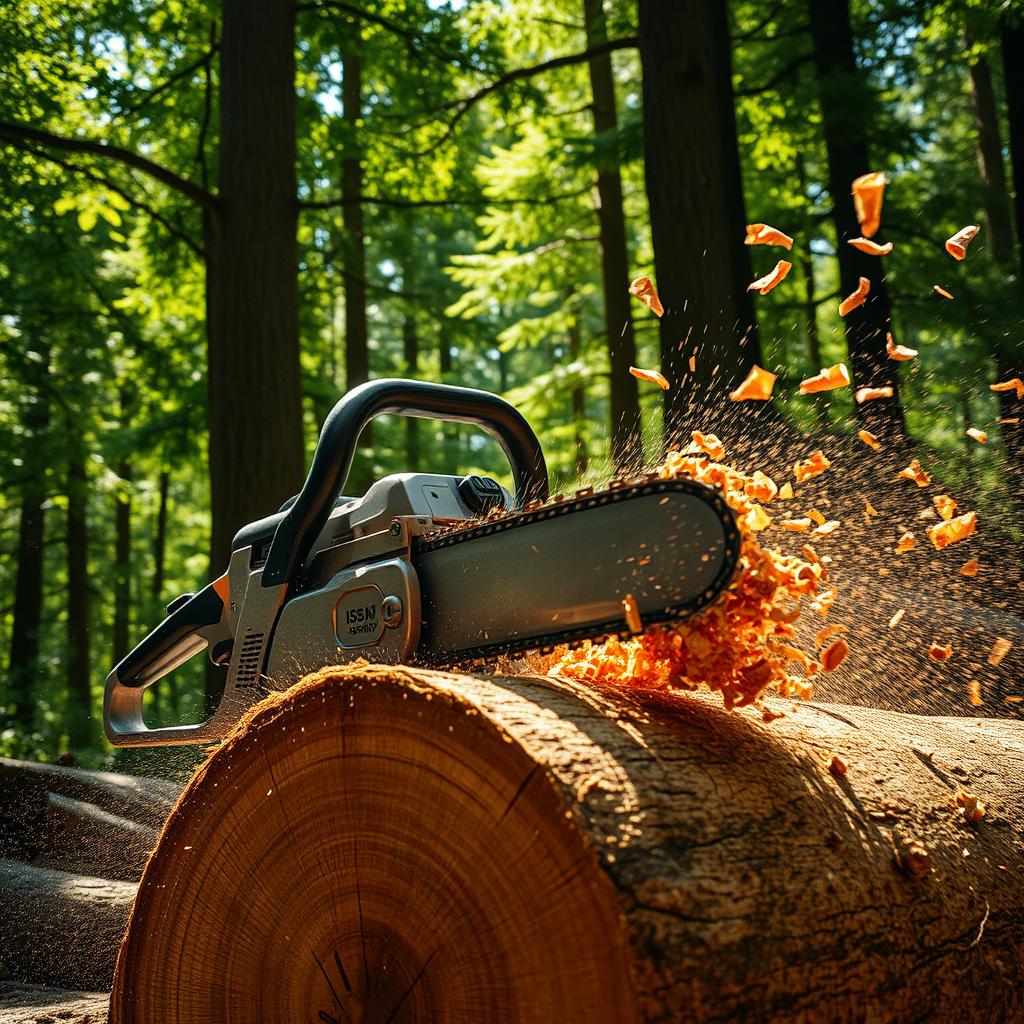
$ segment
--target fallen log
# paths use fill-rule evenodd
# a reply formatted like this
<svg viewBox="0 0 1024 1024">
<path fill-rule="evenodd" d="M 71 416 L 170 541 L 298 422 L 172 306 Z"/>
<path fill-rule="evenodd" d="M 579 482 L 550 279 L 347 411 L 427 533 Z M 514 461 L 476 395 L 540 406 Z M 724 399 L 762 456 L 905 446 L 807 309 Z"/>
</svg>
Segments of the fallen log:
<svg viewBox="0 0 1024 1024">
<path fill-rule="evenodd" d="M 328 669 L 260 705 L 198 772 L 176 805 L 144 874 L 117 965 L 111 1002 L 111 1022 L 277 1020 L 456 1021 L 994 1021 L 1024 1015 L 1024 887 L 1020 886 L 1024 819 L 1024 730 L 1014 722 L 919 718 L 859 708 L 769 703 L 788 715 L 768 725 L 750 710 L 727 715 L 714 697 L 605 694 L 544 678 L 477 678 L 398 668 Z M 977 804 L 957 805 L 960 790 L 985 801 L 984 817 Z"/>
<path fill-rule="evenodd" d="M 105 990 L 110 987 L 118 944 L 127 923 L 137 887 L 132 883 L 71 873 L 8 860 L 0 860 L 0 975 L 27 982 L 72 989 Z"/>
</svg>

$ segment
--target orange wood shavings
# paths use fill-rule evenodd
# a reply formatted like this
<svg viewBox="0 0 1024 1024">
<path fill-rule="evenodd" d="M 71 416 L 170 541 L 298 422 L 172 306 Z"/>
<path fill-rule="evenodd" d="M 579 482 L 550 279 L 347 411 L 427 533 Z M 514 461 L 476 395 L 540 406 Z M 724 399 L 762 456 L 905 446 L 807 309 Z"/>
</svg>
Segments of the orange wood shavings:
<svg viewBox="0 0 1024 1024">
<path fill-rule="evenodd" d="M 877 243 L 867 238 L 861 237 L 848 240 L 848 244 L 861 251 L 869 255 L 876 256 L 881 256 L 888 255 L 893 250 L 893 243 L 889 242 L 882 244 Z"/>
<path fill-rule="evenodd" d="M 937 550 L 941 550 L 976 533 L 977 513 L 973 511 L 936 524 L 928 529 L 928 537 Z"/>
<path fill-rule="evenodd" d="M 699 430 L 692 432 L 692 448 L 704 452 L 713 459 L 719 461 L 725 457 L 725 451 L 724 446 L 715 434 L 705 434 Z"/>
<path fill-rule="evenodd" d="M 916 458 L 911 460 L 910 464 L 896 475 L 901 478 L 913 481 L 920 487 L 927 487 L 931 482 L 930 476 L 925 472 Z"/>
<path fill-rule="evenodd" d="M 981 566 L 977 559 L 972 559 L 967 562 L 959 569 L 959 573 L 966 577 L 973 577 L 977 575 Z"/>
<path fill-rule="evenodd" d="M 933 503 L 938 513 L 942 519 L 947 521 L 951 519 L 957 508 L 957 502 L 948 495 L 938 495 L 933 498 Z"/>
<path fill-rule="evenodd" d="M 636 601 L 632 595 L 627 595 L 622 601 L 624 616 L 627 626 L 631 633 L 638 634 L 643 631 L 643 625 Z"/>
<path fill-rule="evenodd" d="M 772 479 L 758 469 L 744 485 L 744 493 L 751 499 L 767 504 L 773 500 L 778 493 L 778 487 Z"/>
<path fill-rule="evenodd" d="M 779 490 L 779 500 L 792 500 L 795 496 L 793 488 L 790 482 L 786 481 Z"/>
<path fill-rule="evenodd" d="M 791 250 L 794 239 L 778 229 L 763 223 L 746 225 L 746 231 L 745 244 L 749 246 L 756 245 L 782 245 L 786 250 Z"/>
<path fill-rule="evenodd" d="M 814 646 L 816 649 L 821 647 L 829 637 L 846 632 L 848 627 L 838 624 L 833 624 L 824 627 L 816 633 L 814 640 Z"/>
<path fill-rule="evenodd" d="M 823 368 L 819 373 L 802 381 L 799 387 L 800 394 L 804 395 L 842 388 L 850 385 L 850 376 L 845 364 L 839 363 L 827 368 Z"/>
<path fill-rule="evenodd" d="M 823 671 L 832 672 L 839 667 L 849 654 L 849 647 L 846 641 L 841 637 L 836 637 L 820 654 Z"/>
<path fill-rule="evenodd" d="M 888 182 L 884 172 L 870 172 L 855 179 L 852 184 L 852 192 L 856 215 L 864 236 L 871 239 L 879 228 L 885 188 Z"/>
<path fill-rule="evenodd" d="M 792 267 L 791 263 L 781 259 L 769 273 L 755 280 L 748 286 L 747 291 L 755 290 L 762 294 L 766 294 L 772 290 L 785 279 Z"/>
<path fill-rule="evenodd" d="M 710 461 L 705 453 L 672 451 L 658 472 L 664 478 L 687 477 L 720 489 L 737 516 L 741 538 L 741 557 L 737 577 L 719 601 L 696 617 L 668 625 L 647 627 L 641 635 L 626 639 L 614 637 L 564 652 L 550 672 L 589 684 L 646 689 L 695 689 L 702 686 L 721 693 L 727 708 L 752 705 L 768 687 L 785 697 L 809 698 L 813 691 L 812 676 L 823 669 L 817 658 L 795 646 L 795 624 L 806 598 L 817 613 L 825 615 L 836 597 L 834 587 L 823 592 L 824 565 L 761 546 L 763 534 L 754 529 L 760 516 L 758 502 L 747 493 L 748 483 L 756 493 L 765 483 L 761 478 L 742 473 L 718 461 Z"/>
<path fill-rule="evenodd" d="M 811 509 L 806 514 L 819 526 L 825 523 L 825 518 L 823 514 L 816 509 Z"/>
<path fill-rule="evenodd" d="M 987 444 L 988 436 L 986 432 L 980 429 L 971 427 L 965 431 L 966 436 L 967 436 L 981 444 Z"/>
<path fill-rule="evenodd" d="M 888 624 L 889 628 L 895 628 L 901 622 L 905 615 L 905 609 L 901 608 L 891 617 Z"/>
<path fill-rule="evenodd" d="M 837 754 L 833 754 L 828 764 L 828 769 L 831 774 L 837 778 L 845 778 L 848 772 L 848 764 Z"/>
<path fill-rule="evenodd" d="M 759 505 L 755 505 L 750 510 L 745 518 L 745 523 L 752 532 L 760 532 L 766 529 L 772 525 L 772 517 Z"/>
<path fill-rule="evenodd" d="M 855 399 L 858 404 L 877 399 L 893 397 L 894 391 L 893 387 L 889 386 L 883 386 L 881 387 L 868 387 L 858 388 L 855 393 Z"/>
<path fill-rule="evenodd" d="M 1021 418 L 1017 417 L 1011 417 L 1009 418 L 1002 418 L 998 420 L 999 424 L 1004 425 L 1014 425 L 1019 424 Z"/>
<path fill-rule="evenodd" d="M 903 534 L 900 538 L 895 549 L 896 554 L 901 554 L 914 549 L 917 544 L 917 540 L 914 534 L 908 531 Z"/>
<path fill-rule="evenodd" d="M 968 225 L 957 232 L 944 242 L 947 251 L 954 259 L 961 261 L 965 259 L 967 247 L 970 242 L 977 234 L 979 230 L 979 225 Z"/>
<path fill-rule="evenodd" d="M 1015 391 L 1017 400 L 1024 400 L 1024 382 L 1019 378 L 1013 378 L 1004 382 L 988 385 L 993 392 L 1004 392 Z"/>
<path fill-rule="evenodd" d="M 766 401 L 771 399 L 773 389 L 777 376 L 756 365 L 751 368 L 745 380 L 733 391 L 728 396 L 733 401 Z"/>
<path fill-rule="evenodd" d="M 813 452 L 810 457 L 794 464 L 793 471 L 796 482 L 801 483 L 820 475 L 830 468 L 831 463 L 821 450 Z"/>
<path fill-rule="evenodd" d="M 873 517 L 877 517 L 879 514 L 868 499 L 864 498 L 865 506 L 864 512 L 865 520 L 868 520 Z"/>
<path fill-rule="evenodd" d="M 630 374 L 639 379 L 651 383 L 655 384 L 664 390 L 670 389 L 670 382 L 658 371 L 647 370 L 631 366 L 629 370 Z"/>
<path fill-rule="evenodd" d="M 818 525 L 813 532 L 814 536 L 820 537 L 824 537 L 829 535 L 836 531 L 840 526 L 840 521 L 836 520 L 829 520 Z"/>
<path fill-rule="evenodd" d="M 941 645 L 934 641 L 929 648 L 928 654 L 934 660 L 943 662 L 949 659 L 952 654 L 952 647 L 949 645 Z"/>
<path fill-rule="evenodd" d="M 897 361 L 910 361 L 918 355 L 918 351 L 895 343 L 891 332 L 888 332 L 886 338 L 886 349 L 889 360 Z"/>
<path fill-rule="evenodd" d="M 850 312 L 864 304 L 870 291 L 870 280 L 862 275 L 859 279 L 857 289 L 844 299 L 842 301 L 839 306 L 839 313 L 840 317 L 846 317 Z"/>
<path fill-rule="evenodd" d="M 802 517 L 793 519 L 784 519 L 779 521 L 779 526 L 788 531 L 793 532 L 799 532 L 809 530 L 812 525 L 812 520 L 808 517 Z"/>
<path fill-rule="evenodd" d="M 956 806 L 963 808 L 965 817 L 968 821 L 977 822 L 981 820 L 987 812 L 985 804 L 981 799 L 962 790 L 956 794 L 955 799 Z"/>
<path fill-rule="evenodd" d="M 858 431 L 858 437 L 863 443 L 877 452 L 882 450 L 882 446 L 876 435 L 864 429 Z"/>
<path fill-rule="evenodd" d="M 949 291 L 937 284 L 936 283 L 933 287 L 934 292 L 943 297 L 949 300 L 953 300 L 955 297 Z"/>
<path fill-rule="evenodd" d="M 633 280 L 629 287 L 629 292 L 637 298 L 658 317 L 664 316 L 664 309 L 654 284 L 649 277 L 641 276 Z"/>
<path fill-rule="evenodd" d="M 977 707 L 982 706 L 984 702 L 982 696 L 980 682 L 977 680 L 969 680 L 967 688 L 968 698 L 971 705 Z"/>
<path fill-rule="evenodd" d="M 1005 638 L 1001 637 L 996 637 L 992 648 L 988 658 L 988 665 L 995 667 L 1001 663 L 1012 648 L 1012 642 Z"/>
</svg>

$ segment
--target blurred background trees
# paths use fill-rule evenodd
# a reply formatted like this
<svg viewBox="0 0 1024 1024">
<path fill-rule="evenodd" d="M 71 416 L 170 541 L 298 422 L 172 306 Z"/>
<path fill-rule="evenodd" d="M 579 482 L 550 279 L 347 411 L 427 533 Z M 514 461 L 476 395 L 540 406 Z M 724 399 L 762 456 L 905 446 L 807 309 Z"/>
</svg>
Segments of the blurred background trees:
<svg viewBox="0 0 1024 1024">
<path fill-rule="evenodd" d="M 372 376 L 409 375 L 493 389 L 517 402 L 544 440 L 557 491 L 658 457 L 668 432 L 717 427 L 721 399 L 755 361 L 780 375 L 772 411 L 790 430 L 854 434 L 861 425 L 898 437 L 1005 531 L 1019 529 L 1024 481 L 1024 431 L 1016 395 L 991 393 L 988 383 L 1023 374 L 1024 26 L 1018 0 L 815 0 L 801 3 L 695 0 L 100 0 L 9 0 L 0 7 L 0 699 L 6 713 L 0 751 L 99 755 L 98 714 L 105 671 L 161 614 L 165 602 L 222 570 L 233 531 L 295 493 L 321 420 L 344 389 Z M 480 434 L 422 422 L 382 421 L 365 440 L 349 492 L 386 473 L 414 469 L 504 471 L 500 452 Z M 882 262 L 852 250 L 851 178 L 877 169 L 891 178 L 879 238 L 896 246 Z M 861 384 L 895 383 L 899 398 L 855 411 L 850 392 L 801 399 L 798 380 L 842 360 Z M 755 302 L 744 287 L 786 253 L 742 246 L 745 221 L 767 221 L 795 236 L 790 278 Z M 186 714 L 202 696 L 186 674 L 154 695 L 166 715 Z M 667 313 L 657 321 L 626 293 L 630 277 L 655 276 Z M 873 302 L 843 323 L 836 308 L 862 273 L 873 277 Z M 941 242 L 968 222 L 983 225 L 965 263 L 951 261 Z M 661 368 L 676 386 L 664 395 L 628 375 L 630 364 Z M 909 364 L 885 359 L 884 332 L 921 353 Z M 964 436 L 967 425 L 989 431 L 984 448 Z"/>
</svg>

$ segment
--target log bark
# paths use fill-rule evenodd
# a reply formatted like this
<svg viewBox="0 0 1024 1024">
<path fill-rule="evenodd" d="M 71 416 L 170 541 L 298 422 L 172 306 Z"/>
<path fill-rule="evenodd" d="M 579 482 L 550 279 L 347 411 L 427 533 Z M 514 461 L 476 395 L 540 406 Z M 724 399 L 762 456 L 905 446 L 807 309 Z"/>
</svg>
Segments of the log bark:
<svg viewBox="0 0 1024 1024">
<path fill-rule="evenodd" d="M 116 968 L 111 1022 L 227 1020 L 412 1021 L 989 1021 L 1019 1019 L 1024 1010 L 1024 891 L 1020 886 L 1024 732 L 1018 723 L 924 718 L 839 706 L 807 705 L 768 726 L 753 712 L 726 714 L 715 697 L 600 693 L 548 678 L 469 677 L 409 669 L 360 666 L 325 671 L 259 705 L 198 772 L 171 815 L 145 872 Z M 952 799 L 961 787 L 985 799 L 989 813 L 973 824 Z M 909 876 L 916 842 L 926 848 L 930 869 L 922 878 Z M 850 766 L 840 778 L 826 768 L 834 752 Z"/>
<path fill-rule="evenodd" d="M 124 931 L 136 890 L 135 883 L 74 874 L 8 860 L 0 860 L 0 958 L 7 976 L 37 984 L 88 990 L 105 990 L 111 985 L 117 945 Z"/>
</svg>

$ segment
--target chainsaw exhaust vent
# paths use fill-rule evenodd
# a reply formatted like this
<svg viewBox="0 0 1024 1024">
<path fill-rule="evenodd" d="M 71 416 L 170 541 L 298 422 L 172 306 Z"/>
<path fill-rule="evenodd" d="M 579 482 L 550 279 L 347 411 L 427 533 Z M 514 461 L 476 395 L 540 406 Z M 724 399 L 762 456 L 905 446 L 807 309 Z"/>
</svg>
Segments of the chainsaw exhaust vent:
<svg viewBox="0 0 1024 1024">
<path fill-rule="evenodd" d="M 236 678 L 238 684 L 249 685 L 255 685 L 259 676 L 261 656 L 265 636 L 265 632 L 253 632 L 249 631 L 243 641 L 240 655 L 238 672 Z"/>
</svg>

